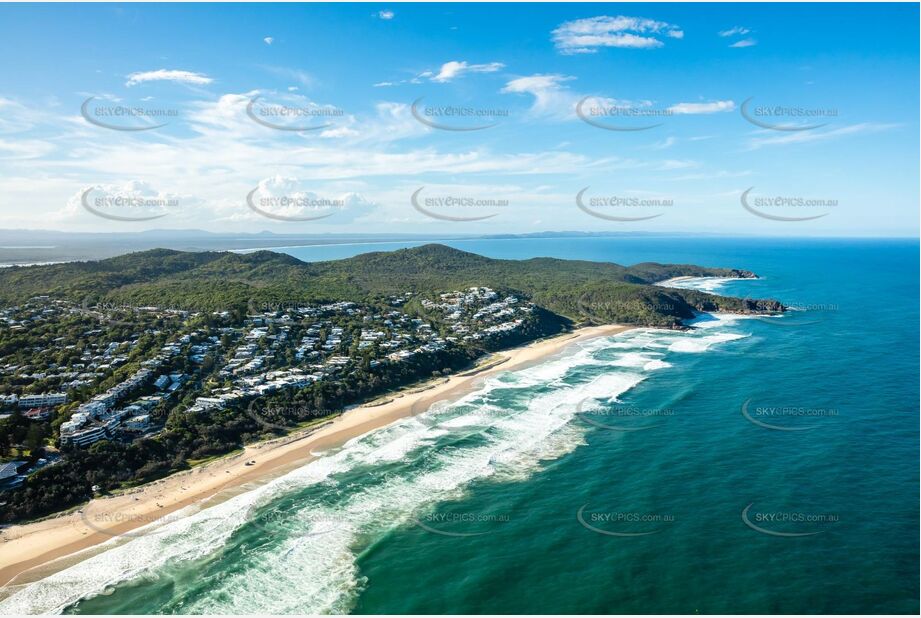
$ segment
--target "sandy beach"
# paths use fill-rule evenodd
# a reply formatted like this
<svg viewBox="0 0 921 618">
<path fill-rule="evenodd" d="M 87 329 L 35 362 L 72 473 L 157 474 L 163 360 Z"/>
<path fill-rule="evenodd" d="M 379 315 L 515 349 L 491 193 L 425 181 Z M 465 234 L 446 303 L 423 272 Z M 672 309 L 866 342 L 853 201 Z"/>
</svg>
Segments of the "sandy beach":
<svg viewBox="0 0 921 618">
<path fill-rule="evenodd" d="M 623 325 L 606 325 L 582 328 L 577 331 L 498 353 L 478 368 L 399 392 L 379 402 L 351 409 L 327 422 L 275 439 L 250 445 L 239 452 L 110 497 L 98 498 L 69 513 L 25 525 L 6 528 L 0 534 L 0 586 L 13 586 L 35 581 L 82 559 L 96 546 L 122 534 L 128 540 L 131 531 L 185 508 L 206 508 L 247 490 L 245 486 L 275 478 L 321 455 L 323 450 L 336 447 L 353 438 L 408 416 L 421 413 L 438 401 L 455 399 L 475 387 L 477 382 L 494 373 L 522 368 L 537 363 L 574 343 L 595 337 L 617 334 L 631 328 Z M 10 593 L 9 587 L 0 596 Z"/>
</svg>

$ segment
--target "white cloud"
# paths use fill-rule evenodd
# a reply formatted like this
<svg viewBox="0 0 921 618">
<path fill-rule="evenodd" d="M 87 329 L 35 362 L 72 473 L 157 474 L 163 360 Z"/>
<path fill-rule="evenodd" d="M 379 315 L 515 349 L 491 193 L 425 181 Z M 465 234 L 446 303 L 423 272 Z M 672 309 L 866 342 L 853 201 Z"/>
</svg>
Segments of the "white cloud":
<svg viewBox="0 0 921 618">
<path fill-rule="evenodd" d="M 308 73 L 302 70 L 285 67 L 271 66 L 262 66 L 261 68 L 278 77 L 292 80 L 304 86 L 311 86 L 313 83 L 313 77 Z"/>
<path fill-rule="evenodd" d="M 656 169 L 665 171 L 686 169 L 700 167 L 701 163 L 691 160 L 681 160 L 667 159 L 662 161 L 661 161 Z"/>
<path fill-rule="evenodd" d="M 758 42 L 755 40 L 750 38 L 746 38 L 735 42 L 728 46 L 731 48 L 743 48 L 755 46 Z"/>
<path fill-rule="evenodd" d="M 276 175 L 261 179 L 252 198 L 256 207 L 274 216 L 291 219 L 331 215 L 327 218 L 315 220 L 315 223 L 340 224 L 353 221 L 370 213 L 375 205 L 360 194 L 352 192 L 338 194 L 324 191 L 320 194 L 316 192 L 316 182 L 306 181 L 291 177 Z M 268 218 L 250 209 L 249 211 L 235 210 L 229 218 L 235 220 Z"/>
<path fill-rule="evenodd" d="M 739 35 L 744 35 L 748 34 L 752 31 L 748 28 L 740 26 L 735 26 L 729 29 L 721 31 L 717 34 L 721 37 L 729 37 Z"/>
<path fill-rule="evenodd" d="M 429 131 L 412 117 L 407 101 L 382 102 L 369 110 L 335 119 L 328 129 L 307 134 L 288 134 L 257 125 L 246 116 L 245 107 L 260 90 L 219 96 L 196 91 L 196 99 L 182 104 L 183 136 L 160 132 L 155 140 L 93 129 L 73 109 L 70 117 L 54 109 L 45 114 L 37 105 L 20 106 L 35 113 L 41 139 L 54 147 L 38 159 L 0 158 L 0 223 L 8 227 L 56 227 L 87 230 L 118 226 L 212 229 L 216 231 L 296 228 L 298 223 L 276 222 L 248 209 L 244 197 L 266 178 L 297 176 L 299 183 L 294 192 L 344 200 L 346 210 L 321 221 L 324 230 L 394 229 L 398 222 L 405 231 L 420 223 L 408 211 L 406 188 L 455 180 L 461 175 L 475 175 L 479 178 L 520 178 L 527 192 L 538 195 L 537 187 L 550 186 L 545 195 L 560 194 L 572 201 L 565 187 L 558 187 L 558 177 L 586 179 L 585 186 L 620 170 L 670 180 L 703 178 L 709 168 L 682 158 L 676 147 L 692 138 L 682 137 L 675 143 L 664 135 L 634 160 L 576 148 L 562 140 L 566 134 L 546 134 L 544 142 L 517 144 L 485 141 L 466 145 L 423 138 Z M 123 185 L 141 178 L 154 189 L 136 191 L 143 196 L 167 197 L 180 192 L 180 205 L 152 223 L 111 223 L 92 215 L 78 204 L 71 217 L 58 223 L 55 213 L 79 188 L 117 182 L 116 193 L 135 192 Z M 517 103 L 539 113 L 562 116 L 575 122 L 574 103 L 583 96 L 572 76 L 550 73 L 521 76 L 506 82 L 503 93 L 528 96 Z M 289 99 L 283 84 L 278 92 L 260 92 L 272 102 L 301 107 L 321 105 L 295 94 Z M 9 155 L 40 154 L 45 145 L 10 142 Z M 753 132 L 746 138 L 777 139 L 770 131 Z M 2 111 L 18 109 L 6 99 L 0 100 Z M 525 211 L 513 224 L 530 220 L 531 212 Z M 355 223 L 351 223 L 360 212 L 369 212 Z M 290 210 L 295 217 L 308 211 Z M 792 140 L 830 139 L 809 137 Z M 314 229 L 309 221 L 302 229 Z M 27 136 L 2 135 L 9 139 Z"/>
<path fill-rule="evenodd" d="M 663 180 L 677 182 L 722 179 L 744 177 L 749 176 L 753 173 L 749 170 L 734 172 L 723 170 L 695 173 L 681 175 L 672 177 L 663 177 Z M 738 195 L 737 191 L 734 195 Z"/>
<path fill-rule="evenodd" d="M 674 145 L 677 141 L 676 137 L 670 136 L 665 139 L 657 142 L 656 142 L 650 146 L 650 149 L 657 150 L 662 150 L 667 149 Z"/>
<path fill-rule="evenodd" d="M 493 62 L 481 64 L 470 64 L 465 61 L 450 61 L 443 64 L 438 71 L 426 70 L 411 78 L 395 81 L 383 81 L 374 83 L 372 87 L 388 87 L 406 84 L 421 84 L 425 80 L 440 83 L 446 83 L 466 73 L 490 73 L 498 71 L 506 66 L 500 62 Z"/>
<path fill-rule="evenodd" d="M 389 10 L 380 10 L 377 15 L 379 19 L 386 20 L 392 20 L 395 15 L 393 11 Z"/>
<path fill-rule="evenodd" d="M 784 132 L 783 134 L 752 138 L 749 143 L 749 149 L 753 150 L 768 145 L 777 145 L 823 141 L 849 135 L 875 133 L 899 127 L 899 124 L 876 123 L 868 122 L 845 126 L 829 130 L 821 131 L 817 129 L 813 130 L 805 130 L 797 132 Z M 767 133 L 774 133 L 772 130 Z"/>
<path fill-rule="evenodd" d="M 263 39 L 263 41 L 268 45 L 272 45 L 274 41 L 274 38 L 270 36 L 268 36 Z"/>
<path fill-rule="evenodd" d="M 359 131 L 349 127 L 337 127 L 324 130 L 320 133 L 320 137 L 325 138 L 345 138 L 358 137 L 361 135 Z"/>
<path fill-rule="evenodd" d="M 181 70 L 174 70 L 160 69 L 155 71 L 137 72 L 133 73 L 127 76 L 126 86 L 133 86 L 144 83 L 154 81 L 169 81 L 197 85 L 206 85 L 212 83 L 214 80 L 204 74 Z"/>
<path fill-rule="evenodd" d="M 655 48 L 665 45 L 657 36 L 679 39 L 683 38 L 684 33 L 679 27 L 668 23 L 645 18 L 621 16 L 599 16 L 565 22 L 552 31 L 552 39 L 559 51 L 564 54 L 595 53 L 601 47 L 636 48 Z"/>
<path fill-rule="evenodd" d="M 564 87 L 563 83 L 576 78 L 560 74 L 536 74 L 531 76 L 523 77 L 509 81 L 501 91 L 502 93 L 521 94 L 527 94 L 534 97 L 534 102 L 530 110 L 533 115 L 545 116 L 568 117 L 574 115 L 575 104 L 578 99 L 577 95 Z"/>
<path fill-rule="evenodd" d="M 54 149 L 54 145 L 47 141 L 32 139 L 8 140 L 0 139 L 0 160 L 9 159 L 18 160 L 39 158 L 51 153 Z"/>
<path fill-rule="evenodd" d="M 483 64 L 469 64 L 465 61 L 449 61 L 442 65 L 438 74 L 434 75 L 431 80 L 437 82 L 447 82 L 465 73 L 486 73 L 495 72 L 505 67 L 505 64 L 498 62 L 494 62 Z"/>
<path fill-rule="evenodd" d="M 520 93 L 528 93 L 535 94 L 549 90 L 559 89 L 563 82 L 575 79 L 574 77 L 557 74 L 536 74 L 531 76 L 519 78 L 509 81 L 501 92 Z"/>
<path fill-rule="evenodd" d="M 717 101 L 701 103 L 678 103 L 671 106 L 667 109 L 673 114 L 704 114 L 733 111 L 735 108 L 735 103 L 731 100 Z"/>
<path fill-rule="evenodd" d="M 16 133 L 26 131 L 33 128 L 39 120 L 40 115 L 32 109 L 13 100 L 0 96 L 0 133 Z"/>
<path fill-rule="evenodd" d="M 84 207 L 84 200 L 92 208 L 98 212 L 116 217 L 140 218 L 153 216 L 172 217 L 182 214 L 189 215 L 193 209 L 200 208 L 201 202 L 191 196 L 165 192 L 155 188 L 148 182 L 134 179 L 121 183 L 98 184 L 81 187 L 70 195 L 64 207 L 56 212 L 55 216 L 64 219 L 93 219 L 95 215 Z"/>
</svg>

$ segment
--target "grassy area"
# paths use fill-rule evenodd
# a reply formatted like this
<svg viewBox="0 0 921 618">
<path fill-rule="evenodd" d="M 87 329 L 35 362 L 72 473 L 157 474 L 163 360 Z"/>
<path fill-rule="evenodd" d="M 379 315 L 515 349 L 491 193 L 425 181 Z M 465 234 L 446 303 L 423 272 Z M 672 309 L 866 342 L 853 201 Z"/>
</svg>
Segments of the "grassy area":
<svg viewBox="0 0 921 618">
<path fill-rule="evenodd" d="M 235 455 L 243 453 L 245 449 L 235 449 L 235 450 L 222 454 L 210 456 L 202 459 L 191 459 L 187 460 L 188 465 L 193 468 L 219 459 L 231 457 Z"/>
<path fill-rule="evenodd" d="M 327 416 L 317 418 L 306 421 L 299 423 L 295 426 L 297 430 L 308 428 L 325 423 L 332 420 L 340 415 L 340 413 L 335 413 Z"/>
<path fill-rule="evenodd" d="M 27 459 L 30 457 L 31 451 L 30 449 L 22 448 L 12 447 L 8 456 L 4 457 L 0 457 L 0 463 L 6 463 L 10 461 L 16 460 Z"/>
</svg>

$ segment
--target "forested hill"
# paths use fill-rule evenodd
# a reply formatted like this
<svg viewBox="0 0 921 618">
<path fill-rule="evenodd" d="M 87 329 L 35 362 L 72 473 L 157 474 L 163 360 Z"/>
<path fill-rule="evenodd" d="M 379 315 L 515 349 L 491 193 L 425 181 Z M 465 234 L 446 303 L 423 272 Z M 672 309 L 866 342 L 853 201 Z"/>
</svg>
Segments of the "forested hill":
<svg viewBox="0 0 921 618">
<path fill-rule="evenodd" d="M 647 263 L 627 267 L 609 263 L 541 258 L 525 260 L 496 260 L 435 243 L 415 248 L 363 254 L 344 260 L 306 263 L 284 254 L 266 251 L 244 254 L 224 252 L 185 252 L 157 249 L 96 261 L 0 269 L 0 303 L 10 305 L 40 294 L 90 304 L 106 302 L 137 306 L 154 306 L 201 310 L 244 310 L 253 303 L 321 302 L 344 300 L 360 302 L 379 300 L 409 292 L 423 295 L 481 285 L 518 293 L 549 310 L 577 321 L 640 323 L 650 325 L 674 325 L 697 309 L 754 312 L 762 309 L 783 310 L 781 303 L 736 299 L 650 285 L 677 276 L 755 277 L 753 273 L 732 269 Z"/>
</svg>

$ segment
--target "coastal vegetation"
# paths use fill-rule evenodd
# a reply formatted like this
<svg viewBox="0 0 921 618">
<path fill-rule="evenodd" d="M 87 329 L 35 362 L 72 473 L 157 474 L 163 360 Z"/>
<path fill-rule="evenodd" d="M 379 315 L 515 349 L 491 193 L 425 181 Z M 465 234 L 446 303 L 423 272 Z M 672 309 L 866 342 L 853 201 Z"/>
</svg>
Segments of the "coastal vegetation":
<svg viewBox="0 0 921 618">
<path fill-rule="evenodd" d="M 340 261 L 305 263 L 286 255 L 263 251 L 247 254 L 151 250 L 93 262 L 10 268 L 0 271 L 0 393 L 9 412 L 0 422 L 0 460 L 17 456 L 24 467 L 17 484 L 0 493 L 0 522 L 16 522 L 54 513 L 102 493 L 150 481 L 265 438 L 277 436 L 404 386 L 464 370 L 485 354 L 570 330 L 574 325 L 616 323 L 678 329 L 699 310 L 756 313 L 784 310 L 779 302 L 740 299 L 653 285 L 678 276 L 755 277 L 745 270 L 648 263 L 626 267 L 615 264 L 542 258 L 518 261 L 492 259 L 436 244 L 417 248 L 366 254 Z M 15 401 L 49 392 L 65 400 L 23 413 Z"/>
<path fill-rule="evenodd" d="M 84 302 L 131 306 L 165 306 L 192 310 L 244 312 L 252 303 L 267 304 L 350 301 L 371 302 L 407 292 L 418 294 L 480 285 L 520 293 L 541 307 L 573 321 L 617 322 L 651 326 L 675 327 L 698 311 L 757 312 L 762 309 L 781 310 L 780 303 L 758 305 L 759 301 L 711 295 L 693 291 L 653 287 L 654 283 L 681 276 L 754 277 L 753 273 L 733 269 L 671 264 L 643 263 L 628 267 L 611 263 L 541 258 L 522 260 L 493 259 L 436 244 L 390 252 L 375 252 L 335 261 L 306 263 L 287 255 L 268 251 L 240 254 L 224 252 L 183 252 L 159 248 L 103 260 L 40 266 L 7 268 L 0 271 L 0 305 L 14 304 L 39 295 Z"/>
</svg>

